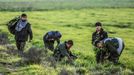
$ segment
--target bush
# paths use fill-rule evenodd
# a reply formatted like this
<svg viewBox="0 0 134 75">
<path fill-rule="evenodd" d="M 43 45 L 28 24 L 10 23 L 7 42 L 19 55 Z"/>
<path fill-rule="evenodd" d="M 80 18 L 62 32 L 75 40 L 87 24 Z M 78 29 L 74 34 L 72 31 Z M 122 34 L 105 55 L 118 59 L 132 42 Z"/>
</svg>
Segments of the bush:
<svg viewBox="0 0 134 75">
<path fill-rule="evenodd" d="M 24 54 L 24 62 L 30 64 L 34 63 L 37 64 L 41 63 L 41 58 L 42 60 L 43 54 L 42 49 L 34 47 L 31 47 L 28 51 L 28 52 Z"/>
<path fill-rule="evenodd" d="M 8 37 L 7 33 L 0 33 L 0 45 L 4 45 L 9 43 Z"/>
</svg>

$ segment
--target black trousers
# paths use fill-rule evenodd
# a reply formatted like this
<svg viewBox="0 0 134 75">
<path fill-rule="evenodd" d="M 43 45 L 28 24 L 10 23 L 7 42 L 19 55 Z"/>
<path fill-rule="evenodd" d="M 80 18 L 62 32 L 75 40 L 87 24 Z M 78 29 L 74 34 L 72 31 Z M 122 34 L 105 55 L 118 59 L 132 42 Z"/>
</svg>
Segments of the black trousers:
<svg viewBox="0 0 134 75">
<path fill-rule="evenodd" d="M 24 51 L 24 49 L 26 42 L 18 41 L 16 41 L 16 45 L 18 50 L 20 51 Z"/>
<path fill-rule="evenodd" d="M 50 50 L 53 51 L 54 51 L 54 41 L 48 42 L 46 42 L 44 41 L 45 48 Z"/>
</svg>

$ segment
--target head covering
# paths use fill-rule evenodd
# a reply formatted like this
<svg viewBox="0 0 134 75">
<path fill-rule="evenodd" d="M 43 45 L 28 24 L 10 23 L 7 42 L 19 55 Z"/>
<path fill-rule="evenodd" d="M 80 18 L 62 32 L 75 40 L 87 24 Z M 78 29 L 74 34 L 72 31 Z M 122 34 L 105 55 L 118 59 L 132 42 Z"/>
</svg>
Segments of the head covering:
<svg viewBox="0 0 134 75">
<path fill-rule="evenodd" d="M 27 21 L 24 21 L 24 22 L 21 20 L 19 20 L 17 24 L 15 29 L 16 31 L 20 31 L 24 28 L 26 27 L 27 23 Z"/>
</svg>

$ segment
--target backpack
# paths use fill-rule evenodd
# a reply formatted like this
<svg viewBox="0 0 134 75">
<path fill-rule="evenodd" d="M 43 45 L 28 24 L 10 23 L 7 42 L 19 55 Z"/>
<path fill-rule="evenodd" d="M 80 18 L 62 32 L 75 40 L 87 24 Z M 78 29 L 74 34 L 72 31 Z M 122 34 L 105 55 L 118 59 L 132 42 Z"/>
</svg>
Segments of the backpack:
<svg viewBox="0 0 134 75">
<path fill-rule="evenodd" d="M 7 26 L 10 33 L 14 35 L 15 34 L 15 30 L 16 24 L 20 19 L 20 17 L 16 17 L 14 18 L 7 23 Z"/>
</svg>

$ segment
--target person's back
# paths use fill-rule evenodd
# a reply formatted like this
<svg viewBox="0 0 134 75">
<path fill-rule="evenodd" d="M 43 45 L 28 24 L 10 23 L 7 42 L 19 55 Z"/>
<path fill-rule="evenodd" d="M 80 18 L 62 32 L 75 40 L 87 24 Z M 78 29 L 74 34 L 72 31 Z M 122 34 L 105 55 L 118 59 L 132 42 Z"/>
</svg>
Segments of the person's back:
<svg viewBox="0 0 134 75">
<path fill-rule="evenodd" d="M 115 37 L 117 38 L 108 38 L 104 39 L 104 42 L 107 47 L 107 49 L 111 50 L 116 50 L 120 56 L 120 54 L 121 54 L 125 46 L 123 40 L 121 38 Z M 113 48 L 114 48 L 115 49 L 113 49 Z"/>
<path fill-rule="evenodd" d="M 62 35 L 61 34 L 59 31 L 50 31 L 46 33 L 43 38 L 45 41 L 53 40 L 54 41 L 61 38 Z"/>
<path fill-rule="evenodd" d="M 50 31 L 46 33 L 43 37 L 44 44 L 46 49 L 48 49 L 52 51 L 54 51 L 54 45 L 55 41 L 57 41 L 57 45 L 61 44 L 60 43 L 60 39 L 62 36 L 60 32 L 58 31 Z"/>
<path fill-rule="evenodd" d="M 54 39 L 54 31 L 50 31 L 48 32 L 44 35 L 43 40 L 47 42 L 48 41 L 51 39 L 55 40 Z"/>
</svg>

